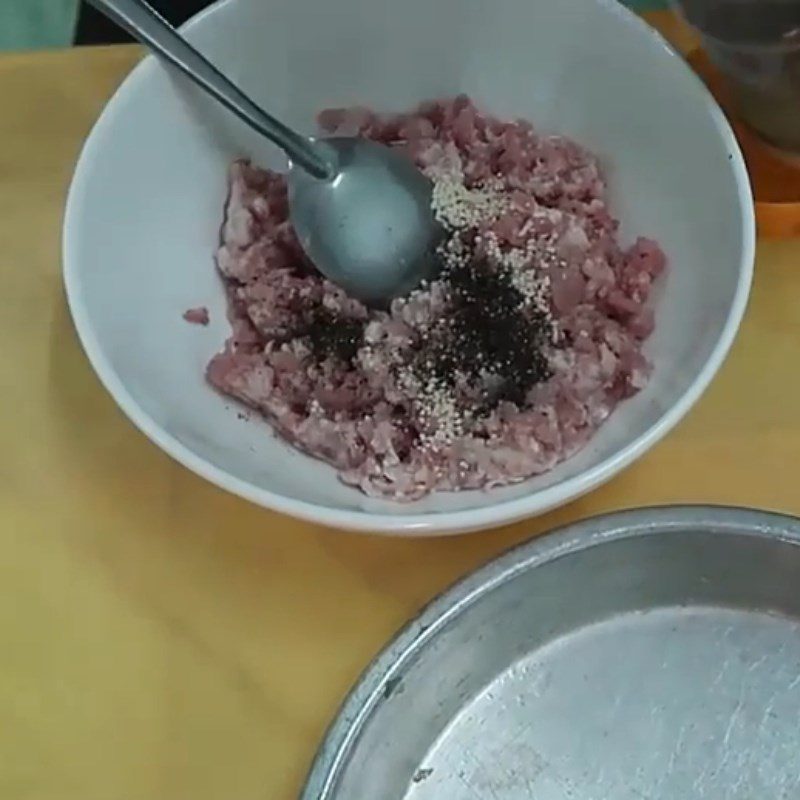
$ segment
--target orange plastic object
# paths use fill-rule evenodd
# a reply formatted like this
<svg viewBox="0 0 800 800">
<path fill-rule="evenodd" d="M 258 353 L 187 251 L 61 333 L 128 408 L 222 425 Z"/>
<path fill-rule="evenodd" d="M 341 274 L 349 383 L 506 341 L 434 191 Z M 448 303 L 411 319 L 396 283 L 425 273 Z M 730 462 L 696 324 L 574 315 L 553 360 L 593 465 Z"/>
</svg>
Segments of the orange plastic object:
<svg viewBox="0 0 800 800">
<path fill-rule="evenodd" d="M 800 237 L 800 158 L 793 158 L 776 150 L 765 143 L 743 123 L 737 120 L 732 110 L 723 80 L 702 49 L 696 49 L 688 57 L 689 63 L 705 82 L 730 119 L 748 166 L 756 203 L 756 212 L 759 234 L 766 237 L 783 238 Z"/>
</svg>

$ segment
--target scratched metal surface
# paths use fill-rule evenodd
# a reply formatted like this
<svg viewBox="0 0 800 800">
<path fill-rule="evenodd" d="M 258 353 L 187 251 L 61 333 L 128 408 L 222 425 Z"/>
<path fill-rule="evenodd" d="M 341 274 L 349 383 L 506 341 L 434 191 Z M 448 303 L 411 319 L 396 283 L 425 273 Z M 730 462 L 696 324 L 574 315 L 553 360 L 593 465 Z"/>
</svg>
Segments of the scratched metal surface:
<svg viewBox="0 0 800 800">
<path fill-rule="evenodd" d="M 451 589 L 408 626 L 366 672 L 334 723 L 311 772 L 302 800 L 351 800 L 355 797 L 385 800 L 616 800 L 800 798 L 800 559 L 800 522 L 785 517 L 732 509 L 674 508 L 637 511 L 582 523 L 513 551 Z"/>
<path fill-rule="evenodd" d="M 423 760 L 423 771 L 407 795 L 410 800 L 482 800 L 506 798 L 632 800 L 647 798 L 799 798 L 800 790 L 797 755 L 800 714 L 800 626 L 792 620 L 714 609 L 670 609 L 620 617 L 585 629 L 543 648 L 502 674 L 460 714 Z"/>
</svg>

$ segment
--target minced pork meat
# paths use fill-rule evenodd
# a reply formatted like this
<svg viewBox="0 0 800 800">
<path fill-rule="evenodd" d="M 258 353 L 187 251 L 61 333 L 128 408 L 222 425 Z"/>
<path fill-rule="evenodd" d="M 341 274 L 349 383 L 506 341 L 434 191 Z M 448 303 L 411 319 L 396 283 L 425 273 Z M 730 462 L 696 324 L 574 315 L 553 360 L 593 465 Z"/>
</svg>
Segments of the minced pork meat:
<svg viewBox="0 0 800 800">
<path fill-rule="evenodd" d="M 369 308 L 323 278 L 305 256 L 289 221 L 285 176 L 240 160 L 233 164 L 217 263 L 229 297 L 232 336 L 210 363 L 206 375 L 214 387 L 261 413 L 290 444 L 335 466 L 344 482 L 375 496 L 411 501 L 433 491 L 474 489 L 510 484 L 547 471 L 582 448 L 620 402 L 645 387 L 651 368 L 641 349 L 655 324 L 649 293 L 667 260 L 656 242 L 642 237 L 625 249 L 617 239 L 618 223 L 609 211 L 605 179 L 595 157 L 567 138 L 539 134 L 528 122 L 499 120 L 480 112 L 467 97 L 425 103 L 412 113 L 383 117 L 363 108 L 327 110 L 318 119 L 327 134 L 364 136 L 403 150 L 434 182 L 433 208 L 447 234 L 436 257 L 442 260 L 439 277 L 381 310 Z"/>
</svg>

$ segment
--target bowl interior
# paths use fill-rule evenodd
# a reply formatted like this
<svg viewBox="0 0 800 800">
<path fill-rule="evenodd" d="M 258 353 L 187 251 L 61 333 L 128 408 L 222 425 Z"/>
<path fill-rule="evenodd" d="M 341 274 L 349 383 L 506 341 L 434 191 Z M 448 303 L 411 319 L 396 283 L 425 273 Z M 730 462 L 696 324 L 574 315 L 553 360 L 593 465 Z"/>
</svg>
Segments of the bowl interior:
<svg viewBox="0 0 800 800">
<path fill-rule="evenodd" d="M 752 210 L 740 157 L 726 123 L 696 79 L 655 33 L 615 3 L 602 0 L 498 0 L 490 5 L 479 0 L 413 0 L 392 4 L 347 0 L 325 5 L 312 0 L 227 0 L 197 18 L 188 28 L 189 37 L 262 105 L 292 124 L 310 133 L 316 111 L 330 105 L 365 104 L 384 110 L 403 110 L 424 99 L 464 92 L 493 113 L 529 119 L 542 130 L 569 134 L 599 154 L 609 175 L 615 212 L 623 219 L 622 238 L 646 235 L 660 240 L 672 263 L 658 302 L 657 329 L 646 349 L 656 368 L 650 387 L 622 406 L 583 452 L 543 477 L 512 488 L 432 497 L 409 506 L 368 499 L 337 481 L 334 471 L 277 440 L 263 421 L 240 419 L 235 404 L 215 394 L 204 382 L 204 366 L 229 333 L 223 294 L 214 266 L 229 160 L 244 154 L 267 166 L 282 166 L 281 155 L 151 57 L 138 67 L 109 105 L 84 150 L 69 199 L 65 233 L 66 280 L 71 306 L 82 340 L 100 376 L 132 419 L 179 460 L 225 487 L 266 504 L 312 516 L 317 512 L 292 507 L 298 501 L 318 506 L 321 517 L 333 510 L 394 516 L 471 510 L 527 496 L 526 514 L 552 506 L 603 480 L 646 448 L 676 422 L 715 371 L 735 329 L 749 282 Z M 189 325 L 180 318 L 185 309 L 204 304 L 213 319 L 207 329 Z"/>
</svg>

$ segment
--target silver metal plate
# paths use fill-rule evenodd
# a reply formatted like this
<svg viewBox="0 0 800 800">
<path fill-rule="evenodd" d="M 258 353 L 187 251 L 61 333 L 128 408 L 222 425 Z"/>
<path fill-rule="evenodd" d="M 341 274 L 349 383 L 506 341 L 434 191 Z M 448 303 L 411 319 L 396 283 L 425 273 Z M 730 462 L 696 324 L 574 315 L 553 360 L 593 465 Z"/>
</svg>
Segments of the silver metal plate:
<svg viewBox="0 0 800 800">
<path fill-rule="evenodd" d="M 638 511 L 589 521 L 518 548 L 451 589 L 411 624 L 369 669 L 335 721 L 312 770 L 303 800 L 518 800 L 655 800 L 663 798 L 733 800 L 800 798 L 800 523 L 794 519 L 743 510 L 683 508 Z"/>
</svg>

